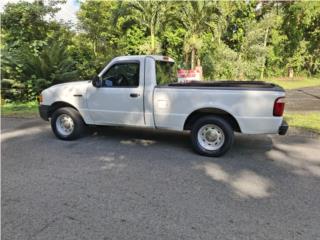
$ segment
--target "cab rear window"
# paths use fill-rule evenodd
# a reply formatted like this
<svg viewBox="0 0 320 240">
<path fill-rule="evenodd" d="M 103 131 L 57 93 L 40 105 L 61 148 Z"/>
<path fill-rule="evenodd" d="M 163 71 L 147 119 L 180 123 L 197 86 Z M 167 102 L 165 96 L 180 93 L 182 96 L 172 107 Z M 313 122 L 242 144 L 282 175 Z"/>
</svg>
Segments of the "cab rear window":
<svg viewBox="0 0 320 240">
<path fill-rule="evenodd" d="M 156 61 L 156 79 L 157 85 L 165 85 L 177 82 L 177 75 L 176 68 L 174 62 L 158 61 Z"/>
</svg>

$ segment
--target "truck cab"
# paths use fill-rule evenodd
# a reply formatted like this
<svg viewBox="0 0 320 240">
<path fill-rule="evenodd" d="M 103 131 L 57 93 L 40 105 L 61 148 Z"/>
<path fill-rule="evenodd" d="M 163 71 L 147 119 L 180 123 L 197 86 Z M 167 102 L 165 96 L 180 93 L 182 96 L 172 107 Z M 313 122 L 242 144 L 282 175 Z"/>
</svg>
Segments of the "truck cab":
<svg viewBox="0 0 320 240">
<path fill-rule="evenodd" d="M 174 63 L 173 59 L 167 57 L 157 56 L 128 56 L 124 57 L 118 57 L 112 60 L 98 75 L 93 82 L 93 86 L 88 87 L 87 92 L 87 106 L 88 112 L 92 120 L 96 124 L 107 124 L 155 127 L 153 116 L 153 95 L 154 89 L 157 84 L 156 80 L 156 68 L 166 64 L 171 65 Z"/>
<path fill-rule="evenodd" d="M 166 76 L 160 80 L 160 76 L 158 79 L 162 84 L 168 82 L 168 74 L 167 70 L 174 64 L 174 60 L 168 57 L 158 56 L 123 56 L 114 58 L 92 81 L 75 82 L 56 85 L 42 92 L 42 108 L 40 112 L 45 119 L 49 118 L 54 109 L 49 110 L 48 107 L 55 103 L 60 106 L 64 103 L 74 106 L 80 113 L 87 124 L 104 125 L 127 125 L 134 126 L 155 127 L 153 116 L 153 93 L 154 89 L 157 84 L 156 73 L 156 68 L 158 68 L 158 75 Z"/>
</svg>

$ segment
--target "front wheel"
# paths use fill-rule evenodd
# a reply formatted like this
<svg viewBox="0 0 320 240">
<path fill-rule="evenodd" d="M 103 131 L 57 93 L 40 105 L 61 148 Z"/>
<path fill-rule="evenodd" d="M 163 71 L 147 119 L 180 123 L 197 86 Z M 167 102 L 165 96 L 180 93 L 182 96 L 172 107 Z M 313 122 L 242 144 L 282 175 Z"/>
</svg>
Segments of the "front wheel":
<svg viewBox="0 0 320 240">
<path fill-rule="evenodd" d="M 81 116 L 78 111 L 70 107 L 63 107 L 65 108 L 60 108 L 55 111 L 52 115 L 51 122 L 51 126 L 54 133 L 59 139 L 66 140 L 72 140 L 80 137 L 84 132 L 86 126 L 85 125 Z"/>
<path fill-rule="evenodd" d="M 211 116 L 208 116 L 201 118 L 195 122 L 192 128 L 191 133 L 191 137 L 194 150 L 198 153 L 202 155 L 213 157 L 218 157 L 222 155 L 228 151 L 232 145 L 234 140 L 234 133 L 232 128 L 228 122 L 221 117 Z"/>
</svg>

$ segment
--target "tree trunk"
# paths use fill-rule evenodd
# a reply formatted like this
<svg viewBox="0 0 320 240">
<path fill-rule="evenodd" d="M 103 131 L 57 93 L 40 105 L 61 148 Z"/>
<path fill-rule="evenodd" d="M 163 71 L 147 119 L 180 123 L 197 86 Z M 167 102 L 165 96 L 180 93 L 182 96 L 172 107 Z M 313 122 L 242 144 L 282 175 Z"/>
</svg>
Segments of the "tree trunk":
<svg viewBox="0 0 320 240">
<path fill-rule="evenodd" d="M 155 38 L 154 27 L 152 23 L 150 26 L 151 41 L 151 54 L 154 54 L 155 52 Z"/>
<path fill-rule="evenodd" d="M 293 78 L 294 76 L 294 69 L 291 67 L 289 67 L 288 70 L 288 74 L 289 78 Z"/>
<path fill-rule="evenodd" d="M 191 69 L 193 70 L 195 67 L 195 49 L 193 46 L 191 53 Z"/>
<path fill-rule="evenodd" d="M 199 56 L 197 56 L 197 66 L 201 66 L 201 62 Z"/>
<path fill-rule="evenodd" d="M 188 68 L 189 60 L 189 55 L 187 51 L 185 54 L 185 68 Z"/>
<path fill-rule="evenodd" d="M 217 39 L 218 37 L 218 46 L 220 46 L 221 42 L 221 37 L 220 30 L 218 27 Z"/>
<path fill-rule="evenodd" d="M 238 67 L 237 72 L 238 72 L 237 74 L 238 76 L 236 77 L 240 80 L 242 80 L 243 76 L 243 72 L 241 68 L 241 62 L 240 64 L 241 60 L 241 53 L 239 53 L 238 58 L 238 65 L 237 69 Z"/>
<path fill-rule="evenodd" d="M 264 77 L 265 66 L 266 60 L 266 56 L 264 56 L 263 61 L 263 63 L 261 69 L 260 79 L 262 80 Z M 269 30 L 269 26 L 266 30 L 266 31 L 264 39 L 264 46 L 266 49 L 267 43 L 268 34 Z"/>
<path fill-rule="evenodd" d="M 97 49 L 96 51 L 97 45 L 97 41 L 95 38 L 93 41 L 93 50 L 95 58 L 97 55 Z"/>
</svg>

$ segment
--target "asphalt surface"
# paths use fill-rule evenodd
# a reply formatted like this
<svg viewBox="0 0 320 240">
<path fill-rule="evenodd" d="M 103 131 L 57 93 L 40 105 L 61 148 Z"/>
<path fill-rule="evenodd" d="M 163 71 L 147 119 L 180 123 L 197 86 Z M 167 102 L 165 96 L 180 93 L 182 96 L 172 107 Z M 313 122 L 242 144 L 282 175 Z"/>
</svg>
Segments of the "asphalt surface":
<svg viewBox="0 0 320 240">
<path fill-rule="evenodd" d="M 308 87 L 306 88 L 294 89 L 290 90 L 286 90 L 286 105 L 285 110 L 288 111 L 292 112 L 299 111 L 297 112 L 316 111 L 320 111 L 320 87 Z"/>
<path fill-rule="evenodd" d="M 232 240 L 267 239 L 320 239 L 320 140 L 305 136 L 237 135 L 234 147 L 223 157 L 216 159 L 199 156 L 192 151 L 188 135 L 170 132 L 123 128 L 103 128 L 89 136 L 76 141 L 67 142 L 56 139 L 51 132 L 49 124 L 38 119 L 25 119 L 5 118 L 2 122 L 2 166 L 1 170 L 2 186 L 2 239 L 47 239 L 90 239 L 131 239 L 228 239 Z"/>
</svg>

